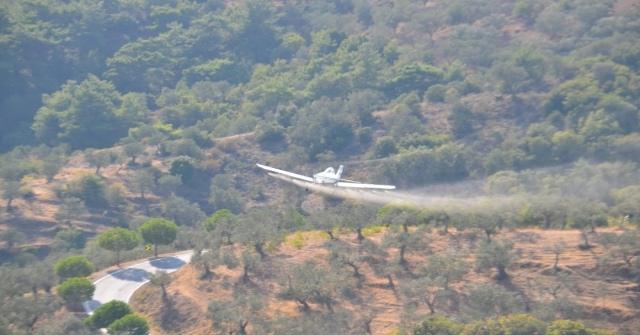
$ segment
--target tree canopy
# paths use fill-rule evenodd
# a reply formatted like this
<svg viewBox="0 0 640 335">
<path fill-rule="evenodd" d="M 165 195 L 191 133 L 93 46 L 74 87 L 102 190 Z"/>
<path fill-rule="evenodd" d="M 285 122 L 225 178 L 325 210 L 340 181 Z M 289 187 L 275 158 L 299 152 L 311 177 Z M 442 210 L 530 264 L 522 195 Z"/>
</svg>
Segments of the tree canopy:
<svg viewBox="0 0 640 335">
<path fill-rule="evenodd" d="M 580 249 L 596 248 L 598 276 L 607 276 L 605 285 L 636 285 L 640 274 L 639 247 L 634 227 L 640 220 L 640 13 L 634 1 L 594 0 L 484 0 L 316 0 L 312 1 L 136 0 L 13 0 L 0 3 L 0 218 L 0 315 L 0 332 L 34 333 L 75 327 L 74 319 L 45 320 L 61 302 L 47 296 L 56 282 L 56 264 L 80 253 L 99 268 L 111 265 L 114 250 L 116 262 L 142 257 L 139 240 L 165 250 L 197 249 L 193 264 L 206 273 L 203 279 L 217 280 L 218 264 L 242 268 L 242 289 L 276 272 L 291 274 L 285 296 L 304 307 L 307 300 L 337 311 L 260 322 L 246 311 L 263 303 L 235 298 L 210 305 L 219 315 L 208 315 L 217 327 L 230 331 L 301 333 L 368 333 L 374 316 L 342 310 L 335 297 L 343 295 L 364 306 L 370 303 L 352 293 L 368 285 L 392 291 L 404 310 L 398 332 L 405 331 L 428 314 L 453 309 L 467 325 L 432 317 L 421 331 L 508 333 L 515 323 L 532 332 L 586 332 L 581 325 L 563 321 L 543 329 L 537 321 L 505 314 L 520 311 L 521 301 L 493 284 L 455 291 L 473 262 L 478 274 L 520 287 L 514 276 L 521 268 L 552 260 L 540 273 L 539 291 L 522 297 L 528 311 L 550 323 L 554 317 L 575 318 L 584 297 L 568 298 L 561 273 L 578 272 L 563 255 L 577 246 L 551 241 L 540 259 L 519 245 L 537 237 L 511 232 L 512 228 L 573 229 L 581 236 Z M 257 173 L 256 162 L 307 175 L 331 165 L 345 164 L 346 177 L 367 183 L 394 184 L 399 189 L 394 193 L 337 192 L 316 197 Z M 269 268 L 279 250 L 311 244 L 308 228 L 323 231 L 312 238 L 324 238 L 329 267 L 307 264 L 308 276 L 336 283 L 334 272 L 345 269 L 357 287 L 333 285 L 341 292 L 301 298 L 303 273 Z M 90 266 L 76 260 L 63 277 L 84 276 Z M 428 249 L 431 240 L 447 239 L 453 249 L 434 253 Z M 593 303 L 588 313 L 612 309 Z M 416 206 L 385 202 L 394 197 Z M 575 293 L 595 294 L 593 289 L 575 288 Z M 365 277 L 371 272 L 384 283 L 375 283 Z M 43 247 L 55 233 L 54 248 Z M 470 305 L 481 314 L 461 311 Z M 97 241 L 85 241 L 98 231 Z"/>
<path fill-rule="evenodd" d="M 100 247 L 111 251 L 115 251 L 117 256 L 116 259 L 116 265 L 120 265 L 120 251 L 131 250 L 139 245 L 140 239 L 137 233 L 133 231 L 123 228 L 116 228 L 105 232 L 98 237 L 98 243 Z"/>
<path fill-rule="evenodd" d="M 173 242 L 176 238 L 178 228 L 173 222 L 159 218 L 154 218 L 144 223 L 139 229 L 140 234 L 143 240 L 146 242 L 154 245 L 154 253 L 157 258 L 157 245 L 167 245 Z"/>
</svg>

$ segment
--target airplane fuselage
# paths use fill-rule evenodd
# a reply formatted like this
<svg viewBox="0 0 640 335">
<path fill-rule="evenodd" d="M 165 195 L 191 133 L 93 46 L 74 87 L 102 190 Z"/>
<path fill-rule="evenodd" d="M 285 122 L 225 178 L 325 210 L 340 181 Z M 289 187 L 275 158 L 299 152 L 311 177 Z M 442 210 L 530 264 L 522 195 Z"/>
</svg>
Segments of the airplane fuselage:
<svg viewBox="0 0 640 335">
<path fill-rule="evenodd" d="M 328 168 L 324 171 L 313 175 L 313 182 L 319 184 L 335 184 L 340 182 L 340 178 L 343 170 L 343 166 L 341 165 L 337 173 L 335 171 L 332 166 Z"/>
<path fill-rule="evenodd" d="M 392 185 L 382 185 L 361 183 L 357 181 L 349 180 L 340 178 L 344 168 L 341 164 L 337 172 L 331 167 L 327 168 L 325 171 L 314 174 L 312 177 L 301 175 L 291 172 L 274 168 L 268 166 L 257 164 L 258 167 L 267 171 L 270 176 L 287 181 L 296 183 L 301 182 L 305 184 L 297 186 L 304 186 L 308 189 L 309 184 L 321 184 L 336 186 L 334 187 L 357 189 L 375 189 L 392 190 L 396 187 Z"/>
<path fill-rule="evenodd" d="M 340 181 L 336 178 L 335 177 L 329 176 L 322 174 L 314 174 L 313 177 L 313 182 L 319 184 L 334 184 Z"/>
</svg>

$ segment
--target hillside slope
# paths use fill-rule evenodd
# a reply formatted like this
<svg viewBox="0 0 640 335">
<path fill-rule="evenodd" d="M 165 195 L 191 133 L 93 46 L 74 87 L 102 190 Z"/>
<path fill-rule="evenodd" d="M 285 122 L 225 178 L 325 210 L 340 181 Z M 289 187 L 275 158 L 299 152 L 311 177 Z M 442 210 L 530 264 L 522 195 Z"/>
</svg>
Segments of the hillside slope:
<svg viewBox="0 0 640 335">
<path fill-rule="evenodd" d="M 607 329 L 614 334 L 635 334 L 640 324 L 640 313 L 638 285 L 624 278 L 623 263 L 617 262 L 608 265 L 598 264 L 604 253 L 602 245 L 588 251 L 577 248 L 581 238 L 577 231 L 523 229 L 500 233 L 497 237 L 514 239 L 519 260 L 508 269 L 509 278 L 496 283 L 524 300 L 528 310 L 534 310 L 537 303 L 554 299 L 544 290 L 552 288 L 555 272 L 553 268 L 554 254 L 543 249 L 563 239 L 569 247 L 559 258 L 560 273 L 568 275 L 564 294 L 571 300 L 583 306 L 585 312 L 580 320 L 591 326 Z M 166 303 L 161 301 L 159 287 L 145 286 L 133 296 L 132 305 L 137 312 L 146 315 L 157 334 L 216 334 L 211 328 L 211 321 L 206 319 L 208 302 L 215 299 L 230 300 L 233 291 L 245 288 L 264 296 L 266 315 L 272 317 L 282 314 L 299 316 L 303 313 L 297 303 L 277 299 L 276 294 L 283 288 L 278 283 L 285 274 L 289 274 L 293 266 L 311 260 L 326 264 L 327 252 L 321 245 L 325 239 L 320 233 L 308 232 L 303 237 L 305 245 L 298 249 L 289 244 L 282 245 L 265 259 L 260 275 L 253 275 L 248 283 L 242 283 L 240 270 L 230 270 L 221 266 L 213 269 L 214 275 L 212 279 L 200 279 L 201 273 L 192 266 L 186 266 L 175 273 L 168 289 L 170 300 Z M 408 266 L 394 276 L 395 287 L 390 287 L 386 278 L 378 276 L 369 265 L 363 265 L 359 272 L 363 275 L 355 289 L 355 299 L 339 298 L 334 310 L 348 309 L 353 315 L 352 320 L 357 334 L 358 325 L 357 321 L 372 315 L 371 330 L 373 334 L 388 334 L 398 324 L 417 322 L 428 314 L 428 308 L 421 304 L 413 314 L 405 309 L 409 300 L 401 291 L 415 279 L 417 268 L 432 256 L 451 248 L 469 253 L 468 260 L 473 261 L 478 240 L 471 237 L 470 232 L 453 232 L 448 235 L 431 234 L 431 250 L 408 255 Z M 480 271 L 476 269 L 468 272 L 460 282 L 453 285 L 456 293 L 452 300 L 437 305 L 436 314 L 457 316 L 468 321 L 469 314 L 467 304 L 469 289 L 480 283 L 494 283 L 494 271 Z M 327 313 L 326 307 L 312 303 L 310 313 Z M 355 235 L 346 234 L 339 237 L 355 245 Z M 383 233 L 377 233 L 369 237 L 374 241 L 380 241 Z M 599 229 L 598 233 L 619 231 L 615 229 Z M 352 270 L 346 267 L 341 270 L 350 274 Z M 390 251 L 389 260 L 395 256 Z"/>
</svg>

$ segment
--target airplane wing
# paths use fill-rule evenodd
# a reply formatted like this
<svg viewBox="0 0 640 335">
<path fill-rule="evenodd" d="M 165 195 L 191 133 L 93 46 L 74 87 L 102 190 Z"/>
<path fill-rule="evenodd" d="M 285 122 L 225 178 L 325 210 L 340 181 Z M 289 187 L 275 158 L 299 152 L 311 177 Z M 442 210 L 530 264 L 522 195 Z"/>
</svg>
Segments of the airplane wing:
<svg viewBox="0 0 640 335">
<path fill-rule="evenodd" d="M 351 183 L 359 183 L 359 184 L 362 182 L 350 180 L 342 178 L 339 179 L 342 181 L 343 181 Z"/>
<path fill-rule="evenodd" d="M 354 188 L 375 189 L 382 189 L 391 190 L 395 189 L 395 186 L 391 185 L 382 185 L 370 184 L 356 183 L 342 182 L 338 182 L 335 186 L 341 187 Z"/>
<path fill-rule="evenodd" d="M 290 177 L 310 182 L 313 182 L 313 179 L 310 177 L 301 175 L 286 171 L 278 169 L 273 168 L 271 167 L 258 164 L 255 164 L 259 167 L 265 170 L 269 171 L 274 172 L 281 175 Z"/>
</svg>

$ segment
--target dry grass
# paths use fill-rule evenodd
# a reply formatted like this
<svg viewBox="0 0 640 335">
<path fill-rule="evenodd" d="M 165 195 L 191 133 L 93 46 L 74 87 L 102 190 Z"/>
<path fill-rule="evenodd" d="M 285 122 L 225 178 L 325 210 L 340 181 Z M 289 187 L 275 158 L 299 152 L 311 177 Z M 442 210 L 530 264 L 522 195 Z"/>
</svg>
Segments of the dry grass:
<svg viewBox="0 0 640 335">
<path fill-rule="evenodd" d="M 51 245 L 56 232 L 68 225 L 54 221 L 54 215 L 62 202 L 54 190 L 57 187 L 62 187 L 78 173 L 94 173 L 95 169 L 85 161 L 81 153 L 70 157 L 67 165 L 62 168 L 51 183 L 47 183 L 45 178 L 35 175 L 25 178 L 27 185 L 33 189 L 34 196 L 28 199 L 15 199 L 12 204 L 12 211 L 3 213 L 4 209 L 0 210 L 0 232 L 12 226 L 27 235 L 26 245 Z M 135 191 L 134 182 L 135 175 L 151 166 L 156 167 L 167 174 L 172 157 L 158 157 L 154 155 L 155 148 L 148 146 L 144 154 L 137 158 L 138 165 L 134 166 L 111 164 L 100 169 L 99 174 L 108 186 L 117 183 L 124 186 L 127 203 L 120 210 L 127 217 L 145 214 L 144 203 L 148 204 L 152 215 L 160 215 L 164 199 L 150 192 L 145 195 L 146 200 L 142 200 L 139 193 Z M 243 161 L 251 162 L 264 160 L 268 153 L 260 151 L 258 146 L 249 140 L 254 133 L 247 133 L 216 139 L 216 143 Z M 113 209 L 107 207 L 93 208 L 89 207 L 89 215 L 72 221 L 71 225 L 91 237 L 113 227 L 117 214 Z M 201 207 L 207 205 L 208 188 L 204 188 L 204 193 L 199 190 L 191 189 L 183 185 L 178 191 L 179 195 L 200 203 Z M 220 161 L 229 154 L 222 152 L 215 146 L 207 156 L 212 155 Z M 250 175 L 239 182 L 242 184 L 255 184 L 257 176 Z M 249 203 L 248 207 L 257 206 L 259 202 Z"/>
<path fill-rule="evenodd" d="M 507 237 L 516 241 L 516 249 L 521 256 L 518 262 L 509 269 L 510 278 L 499 283 L 508 290 L 520 293 L 528 299 L 541 299 L 534 281 L 547 278 L 553 271 L 554 254 L 545 252 L 543 247 L 564 239 L 569 248 L 560 258 L 559 266 L 564 272 L 571 273 L 575 285 L 572 299 L 586 306 L 584 322 L 620 334 L 632 334 L 640 326 L 638 304 L 640 296 L 637 289 L 638 285 L 628 281 L 623 277 L 597 267 L 597 261 L 605 252 L 597 245 L 589 250 L 582 250 L 577 247 L 581 242 L 578 231 L 548 231 L 528 229 L 511 232 L 503 232 L 497 238 Z M 135 293 L 132 303 L 135 310 L 147 316 L 158 334 L 169 334 L 179 329 L 180 334 L 212 334 L 209 321 L 205 318 L 208 302 L 213 299 L 229 300 L 234 288 L 241 284 L 240 271 L 217 267 L 213 278 L 201 280 L 197 271 L 193 267 L 185 266 L 173 275 L 174 280 L 168 289 L 171 295 L 171 309 L 179 318 L 167 312 L 168 308 L 160 300 L 159 289 L 147 286 Z M 267 296 L 268 312 L 273 315 L 280 314 L 299 315 L 300 311 L 296 303 L 276 300 L 275 296 L 279 289 L 276 279 L 294 265 L 309 260 L 324 262 L 327 252 L 320 246 L 325 237 L 316 232 L 308 232 L 303 235 L 305 245 L 299 249 L 290 244 L 284 244 L 265 261 L 265 269 L 261 276 L 252 276 L 250 285 Z M 386 334 L 396 325 L 404 320 L 403 308 L 405 300 L 397 291 L 387 286 L 387 279 L 377 277 L 368 266 L 363 266 L 361 271 L 364 276 L 356 291 L 361 299 L 337 301 L 336 308 L 351 310 L 355 317 L 374 312 L 376 316 L 370 326 L 374 334 Z M 473 260 L 474 244 L 463 238 L 463 234 L 454 232 L 450 235 L 433 235 L 432 250 L 421 254 L 411 254 L 407 257 L 410 265 L 407 272 L 394 279 L 398 288 L 413 277 L 412 272 L 431 255 L 453 247 L 470 254 L 469 261 Z M 471 270 L 462 282 L 453 286 L 463 298 L 469 285 L 481 282 L 493 282 L 493 272 L 478 272 Z M 448 315 L 457 313 L 454 306 L 443 306 L 437 313 Z M 324 306 L 310 304 L 313 311 L 324 312 Z M 353 241 L 354 235 L 341 235 L 340 239 Z M 382 233 L 372 235 L 373 240 L 380 240 Z M 622 266 L 614 263 L 608 270 Z M 618 231 L 607 227 L 607 231 Z M 388 257 L 394 257 L 393 251 Z"/>
</svg>

